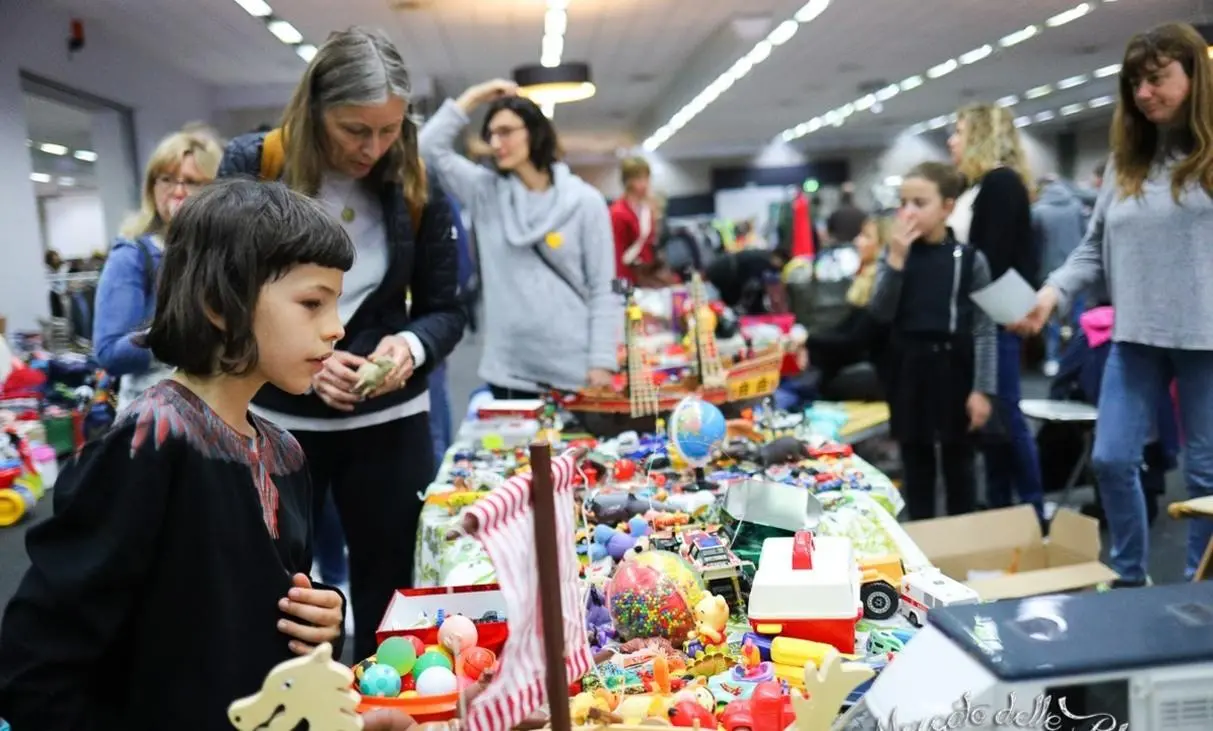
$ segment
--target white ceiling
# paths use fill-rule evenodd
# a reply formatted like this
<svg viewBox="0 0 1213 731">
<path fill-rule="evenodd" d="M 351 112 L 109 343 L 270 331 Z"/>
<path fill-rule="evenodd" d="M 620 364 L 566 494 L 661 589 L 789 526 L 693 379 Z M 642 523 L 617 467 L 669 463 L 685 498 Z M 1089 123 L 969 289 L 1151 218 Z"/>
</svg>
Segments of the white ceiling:
<svg viewBox="0 0 1213 731">
<path fill-rule="evenodd" d="M 758 150 L 787 129 L 861 97 L 869 86 L 893 83 L 1077 5 L 1077 0 L 834 0 L 825 12 L 719 97 L 660 148 L 663 154 L 677 156 Z M 642 141 L 778 24 L 792 16 L 805 0 L 570 0 L 564 59 L 589 61 L 600 93 L 589 101 L 557 109 L 556 120 L 569 150 L 607 152 Z M 1089 0 L 1094 12 L 885 102 L 882 114 L 857 113 L 841 127 L 817 132 L 794 142 L 813 149 L 862 147 L 881 143 L 909 125 L 949 112 L 969 100 L 992 100 L 1118 62 L 1129 35 L 1163 21 L 1195 19 L 1200 0 Z M 417 76 L 429 78 L 444 93 L 455 94 L 474 81 L 508 74 L 515 65 L 538 62 L 545 2 L 535 0 L 267 0 L 278 15 L 296 26 L 309 42 L 321 43 L 329 31 L 356 24 L 382 27 L 392 35 Z M 304 64 L 232 0 L 53 0 L 167 63 L 220 88 L 293 83 Z M 1030 114 L 1113 92 L 1114 80 L 1108 79 L 1021 105 L 1016 111 Z"/>
</svg>

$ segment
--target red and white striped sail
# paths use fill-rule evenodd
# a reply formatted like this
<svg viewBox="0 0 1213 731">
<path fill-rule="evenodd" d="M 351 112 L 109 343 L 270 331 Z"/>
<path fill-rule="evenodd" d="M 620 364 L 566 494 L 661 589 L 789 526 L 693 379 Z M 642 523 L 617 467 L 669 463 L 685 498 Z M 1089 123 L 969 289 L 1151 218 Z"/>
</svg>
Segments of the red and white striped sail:
<svg viewBox="0 0 1213 731">
<path fill-rule="evenodd" d="M 531 475 L 513 477 L 467 509 L 479 520 L 478 538 L 492 561 L 505 602 L 509 635 L 499 660 L 497 676 L 468 706 L 465 726 L 471 731 L 508 731 L 546 702 L 546 672 L 539 601 Z M 551 460 L 557 532 L 555 543 L 558 553 L 563 623 L 565 669 L 569 682 L 580 678 L 593 667 L 585 626 L 585 610 L 579 579 L 579 566 L 575 552 L 574 498 L 573 477 L 576 469 L 574 457 L 567 455 Z"/>
</svg>

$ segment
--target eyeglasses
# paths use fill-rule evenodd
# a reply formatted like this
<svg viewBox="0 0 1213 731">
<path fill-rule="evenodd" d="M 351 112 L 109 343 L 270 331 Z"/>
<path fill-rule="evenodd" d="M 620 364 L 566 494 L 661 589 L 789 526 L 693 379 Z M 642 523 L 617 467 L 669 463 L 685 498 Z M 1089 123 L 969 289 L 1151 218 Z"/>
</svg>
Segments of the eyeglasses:
<svg viewBox="0 0 1213 731">
<path fill-rule="evenodd" d="M 183 187 L 187 194 L 193 194 L 206 184 L 204 183 L 192 180 L 187 180 L 165 175 L 156 177 L 155 182 L 156 185 L 168 190 L 174 190 L 179 186 Z"/>
<path fill-rule="evenodd" d="M 496 138 L 507 138 L 524 129 L 525 129 L 525 126 L 512 126 L 510 127 L 501 127 L 488 130 L 485 139 L 486 142 L 490 142 Z"/>
</svg>

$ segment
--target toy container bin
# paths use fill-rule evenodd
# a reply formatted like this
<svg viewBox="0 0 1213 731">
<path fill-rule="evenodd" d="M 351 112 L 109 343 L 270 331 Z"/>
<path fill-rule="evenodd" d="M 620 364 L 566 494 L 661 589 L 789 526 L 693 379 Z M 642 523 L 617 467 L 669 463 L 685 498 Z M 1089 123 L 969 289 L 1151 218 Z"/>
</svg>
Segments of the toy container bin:
<svg viewBox="0 0 1213 731">
<path fill-rule="evenodd" d="M 862 577 L 849 538 L 816 535 L 801 530 L 795 536 L 769 538 L 764 541 L 748 604 L 748 619 L 755 633 L 809 640 L 832 645 L 845 655 L 855 652 L 855 625 L 862 616 L 860 589 Z"/>
</svg>

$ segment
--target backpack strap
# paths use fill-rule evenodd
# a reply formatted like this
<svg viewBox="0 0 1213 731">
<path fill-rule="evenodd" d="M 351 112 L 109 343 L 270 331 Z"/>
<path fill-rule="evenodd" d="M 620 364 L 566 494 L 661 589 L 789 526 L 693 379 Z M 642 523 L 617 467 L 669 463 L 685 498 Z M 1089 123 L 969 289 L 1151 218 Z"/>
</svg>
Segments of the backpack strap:
<svg viewBox="0 0 1213 731">
<path fill-rule="evenodd" d="M 260 179 L 265 180 L 276 180 L 280 179 L 285 163 L 285 152 L 283 132 L 282 128 L 275 128 L 267 133 L 263 141 L 260 163 Z M 424 205 L 416 205 L 410 202 L 409 209 L 414 232 L 418 232 L 424 208 Z M 424 162 L 421 162 L 421 174 L 425 176 L 425 169 Z"/>
</svg>

